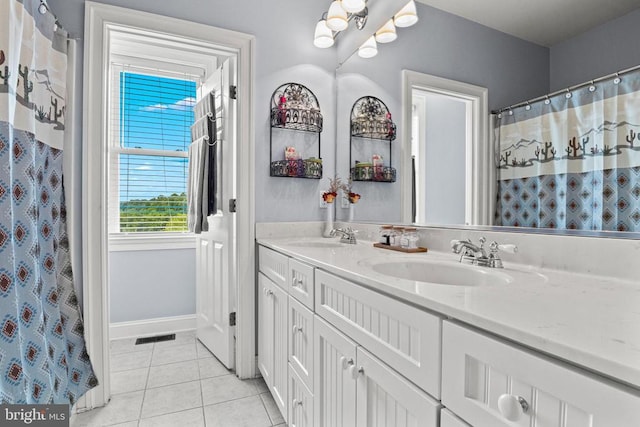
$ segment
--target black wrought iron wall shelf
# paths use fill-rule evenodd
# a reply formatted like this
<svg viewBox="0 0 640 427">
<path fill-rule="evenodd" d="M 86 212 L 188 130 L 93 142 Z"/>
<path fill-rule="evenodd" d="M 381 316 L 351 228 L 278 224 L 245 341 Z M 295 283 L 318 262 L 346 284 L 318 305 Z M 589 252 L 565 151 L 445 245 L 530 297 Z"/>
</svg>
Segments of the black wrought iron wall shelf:
<svg viewBox="0 0 640 427">
<path fill-rule="evenodd" d="M 352 180 L 357 181 L 396 182 L 396 169 L 392 167 L 392 150 L 391 143 L 396 137 L 396 127 L 386 104 L 376 97 L 366 96 L 357 100 L 352 107 L 350 121 L 350 154 L 351 176 Z M 388 142 L 388 165 L 376 163 L 374 158 L 369 162 L 353 162 L 353 148 L 358 139 L 384 140 Z"/>
<path fill-rule="evenodd" d="M 323 118 L 319 107 L 319 103 L 313 92 L 303 85 L 296 83 L 286 83 L 277 88 L 272 95 L 270 109 L 270 176 L 278 177 L 322 179 L 321 143 L 321 134 L 323 126 Z M 287 158 L 283 151 L 284 160 L 274 160 L 273 146 L 274 142 L 274 129 L 280 129 L 317 134 L 317 145 L 318 153 L 317 157 L 301 158 Z"/>
</svg>

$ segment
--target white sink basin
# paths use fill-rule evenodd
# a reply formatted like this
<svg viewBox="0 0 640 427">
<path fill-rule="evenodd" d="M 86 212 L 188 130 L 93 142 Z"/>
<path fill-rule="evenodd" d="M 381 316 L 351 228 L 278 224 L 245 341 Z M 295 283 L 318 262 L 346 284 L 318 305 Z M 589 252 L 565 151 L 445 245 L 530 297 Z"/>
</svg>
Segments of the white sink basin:
<svg viewBox="0 0 640 427">
<path fill-rule="evenodd" d="M 512 276 L 499 270 L 452 262 L 413 259 L 409 260 L 370 259 L 359 261 L 361 265 L 367 266 L 377 273 L 387 276 L 400 279 L 444 285 L 459 286 L 479 286 L 493 284 L 507 284 L 513 281 Z"/>
</svg>

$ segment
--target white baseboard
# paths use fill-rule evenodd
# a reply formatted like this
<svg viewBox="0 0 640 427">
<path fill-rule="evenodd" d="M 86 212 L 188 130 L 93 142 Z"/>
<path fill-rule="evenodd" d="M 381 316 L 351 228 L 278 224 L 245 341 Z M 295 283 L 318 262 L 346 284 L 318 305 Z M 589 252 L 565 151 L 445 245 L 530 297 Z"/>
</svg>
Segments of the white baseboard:
<svg viewBox="0 0 640 427">
<path fill-rule="evenodd" d="M 109 339 L 112 340 L 116 339 L 135 338 L 151 336 L 162 334 L 172 333 L 195 330 L 196 328 L 196 314 L 188 315 L 149 319 L 137 321 L 110 323 L 109 332 Z"/>
</svg>

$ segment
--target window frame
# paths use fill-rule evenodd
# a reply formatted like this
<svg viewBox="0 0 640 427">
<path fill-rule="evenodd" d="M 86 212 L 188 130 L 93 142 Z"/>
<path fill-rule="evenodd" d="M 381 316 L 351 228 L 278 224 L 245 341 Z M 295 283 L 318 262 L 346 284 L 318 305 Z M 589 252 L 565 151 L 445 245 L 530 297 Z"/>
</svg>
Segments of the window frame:
<svg viewBox="0 0 640 427">
<path fill-rule="evenodd" d="M 120 154 L 139 155 L 180 158 L 188 158 L 188 151 L 177 151 L 122 147 L 120 143 L 120 93 L 120 72 L 127 72 L 178 79 L 183 79 L 187 77 L 196 82 L 196 94 L 206 76 L 206 71 L 204 67 L 197 67 L 172 63 L 146 58 L 115 54 L 111 53 L 108 61 L 107 118 L 108 127 L 107 131 L 108 149 L 107 195 L 109 202 L 109 210 L 107 218 L 107 230 L 109 238 L 110 251 L 167 249 L 172 248 L 195 248 L 195 233 L 187 231 L 149 232 L 133 232 L 113 231 L 120 229 L 120 171 L 119 158 Z M 118 114 L 118 119 L 114 120 L 114 114 Z"/>
</svg>

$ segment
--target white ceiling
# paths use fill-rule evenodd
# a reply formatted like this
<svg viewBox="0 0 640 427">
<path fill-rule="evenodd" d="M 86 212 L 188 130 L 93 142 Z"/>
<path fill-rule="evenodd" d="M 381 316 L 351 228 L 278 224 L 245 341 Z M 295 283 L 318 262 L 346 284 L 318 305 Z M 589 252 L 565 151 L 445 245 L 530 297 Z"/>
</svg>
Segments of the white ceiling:
<svg viewBox="0 0 640 427">
<path fill-rule="evenodd" d="M 640 0 L 417 0 L 420 2 L 479 23 L 503 32 L 537 44 L 549 47 L 568 39 L 615 18 L 619 17 L 640 7 Z"/>
</svg>

